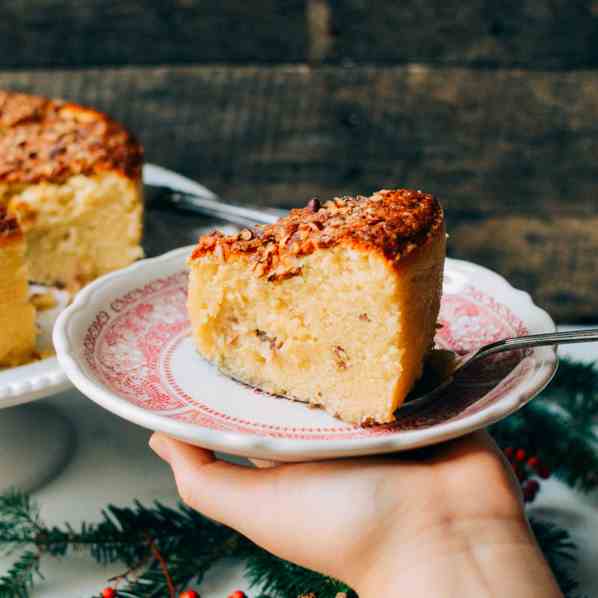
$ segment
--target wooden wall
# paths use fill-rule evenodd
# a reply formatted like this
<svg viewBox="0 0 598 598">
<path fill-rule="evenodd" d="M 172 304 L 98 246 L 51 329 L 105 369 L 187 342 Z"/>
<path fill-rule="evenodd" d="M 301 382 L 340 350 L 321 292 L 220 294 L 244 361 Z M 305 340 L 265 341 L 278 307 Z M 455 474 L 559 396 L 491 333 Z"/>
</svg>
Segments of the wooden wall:
<svg viewBox="0 0 598 598">
<path fill-rule="evenodd" d="M 16 0 L 0 5 L 0 86 L 78 100 L 105 109 L 134 129 L 145 143 L 148 159 L 190 174 L 231 200 L 285 206 L 300 205 L 309 197 L 368 191 L 387 186 L 414 186 L 437 193 L 445 202 L 450 226 L 450 254 L 491 266 L 528 291 L 560 321 L 598 320 L 598 0 L 407 0 L 399 1 L 333 0 L 220 0 L 102 1 Z"/>
</svg>

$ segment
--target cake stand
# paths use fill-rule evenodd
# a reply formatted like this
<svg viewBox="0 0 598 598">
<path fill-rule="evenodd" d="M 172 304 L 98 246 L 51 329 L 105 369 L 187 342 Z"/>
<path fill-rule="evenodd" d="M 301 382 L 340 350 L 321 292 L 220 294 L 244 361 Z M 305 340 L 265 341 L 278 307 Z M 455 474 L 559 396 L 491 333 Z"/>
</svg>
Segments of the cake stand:
<svg viewBox="0 0 598 598">
<path fill-rule="evenodd" d="M 72 388 L 56 357 L 51 355 L 39 361 L 10 369 L 0 369 L 0 480 L 0 493 L 13 487 L 26 492 L 39 488 L 58 474 L 67 463 L 75 445 L 75 431 L 66 416 L 56 409 L 44 404 L 29 404 L 42 398 L 46 398 Z M 157 255 L 177 246 L 193 243 L 210 221 L 171 211 L 152 210 L 151 194 L 153 186 L 161 186 L 214 198 L 214 193 L 201 185 L 172 171 L 155 165 L 146 164 L 143 171 L 147 202 L 144 247 L 147 256 Z M 54 322 L 71 298 L 65 291 L 32 285 L 31 293 L 52 291 L 57 301 L 56 307 L 39 313 L 38 318 L 40 333 L 38 340 L 38 349 L 43 352 L 52 350 L 51 338 Z M 77 395 L 73 392 L 73 400 L 78 399 Z"/>
<path fill-rule="evenodd" d="M 37 488 L 54 476 L 67 462 L 73 442 L 73 433 L 66 418 L 57 411 L 45 405 L 26 405 L 33 401 L 56 394 L 72 387 L 54 355 L 38 361 L 14 368 L 0 370 L 0 452 L 0 493 L 12 487 L 28 492 Z M 51 333 L 55 319 L 68 303 L 69 295 L 65 291 L 33 285 L 30 293 L 50 292 L 54 295 L 57 305 L 52 309 L 40 312 L 38 316 L 39 333 L 37 348 L 42 353 L 51 350 Z"/>
</svg>

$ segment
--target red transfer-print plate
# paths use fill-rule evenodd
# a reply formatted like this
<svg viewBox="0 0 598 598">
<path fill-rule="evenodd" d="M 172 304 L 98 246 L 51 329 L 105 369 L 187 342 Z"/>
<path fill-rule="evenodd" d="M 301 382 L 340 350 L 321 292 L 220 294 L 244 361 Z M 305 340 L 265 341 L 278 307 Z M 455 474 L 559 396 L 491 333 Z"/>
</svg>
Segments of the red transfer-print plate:
<svg viewBox="0 0 598 598">
<path fill-rule="evenodd" d="M 468 370 L 431 403 L 416 411 L 403 413 L 394 424 L 363 428 L 344 424 L 323 411 L 259 392 L 228 378 L 198 356 L 192 344 L 185 305 L 187 281 L 185 262 L 191 248 L 183 248 L 105 276 L 79 293 L 71 306 L 62 314 L 55 327 L 54 340 L 61 365 L 78 390 L 107 409 L 142 426 L 167 433 L 191 443 L 235 455 L 280 461 L 297 461 L 385 453 L 429 445 L 482 428 L 514 412 L 541 391 L 552 377 L 558 363 L 553 348 L 538 348 L 526 353 L 504 354 Z M 511 287 L 501 276 L 472 263 L 447 259 L 437 346 L 464 354 L 482 345 L 506 337 L 554 330 L 554 323 L 546 313 L 534 305 L 528 295 Z"/>
</svg>

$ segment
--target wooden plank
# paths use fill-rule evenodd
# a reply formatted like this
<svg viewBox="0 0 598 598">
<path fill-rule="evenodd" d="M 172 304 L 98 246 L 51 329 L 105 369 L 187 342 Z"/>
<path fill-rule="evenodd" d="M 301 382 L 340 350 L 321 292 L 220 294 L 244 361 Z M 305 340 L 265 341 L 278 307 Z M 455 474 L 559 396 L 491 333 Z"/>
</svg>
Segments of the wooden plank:
<svg viewBox="0 0 598 598">
<path fill-rule="evenodd" d="M 532 293 L 534 300 L 547 309 L 552 316 L 561 322 L 595 322 L 598 314 L 598 267 L 596 261 L 598 246 L 598 213 L 586 218 L 568 217 L 552 217 L 548 215 L 524 217 L 515 215 L 490 218 L 476 223 L 459 223 L 452 227 L 449 245 L 455 258 L 473 259 L 502 273 L 514 286 L 525 289 Z"/>
<path fill-rule="evenodd" d="M 525 66 L 533 68 L 560 68 L 583 67 L 598 64 L 598 3 L 594 0 L 417 0 L 379 2 L 374 3 L 364 0 L 330 0 L 332 11 L 332 32 L 335 38 L 334 50 L 329 54 L 332 61 L 385 62 L 419 62 L 457 65 L 502 66 Z"/>
<path fill-rule="evenodd" d="M 16 0 L 0 3 L 0 67 L 22 67 L 184 63 L 189 62 L 293 62 L 305 60 L 307 53 L 307 35 L 304 0 L 101 0 L 79 0 L 72 2 L 61 0 Z"/>
<path fill-rule="evenodd" d="M 477 70 L 407 66 L 387 68 L 215 67 L 144 68 L 54 72 L 40 71 L 0 74 L 0 86 L 71 98 L 105 109 L 137 131 L 145 143 L 148 159 L 192 175 L 231 200 L 271 205 L 298 206 L 314 194 L 324 198 L 343 193 L 366 193 L 382 187 L 403 186 L 422 188 L 438 194 L 447 208 L 453 255 L 478 261 L 515 277 L 516 283 L 538 295 L 544 305 L 560 318 L 595 317 L 598 313 L 597 273 L 598 220 L 598 72 L 529 72 L 518 70 Z M 573 299 L 566 304 L 560 300 L 566 292 Z"/>
<path fill-rule="evenodd" d="M 164 0 L 76 0 L 13 0 L 0 3 L 0 67 L 27 67 L 228 62 L 261 63 L 314 61 L 378 63 L 409 62 L 489 67 L 500 66 L 518 66 L 557 69 L 598 65 L 598 5 L 595 0 L 472 0 L 407 0 L 399 2 L 367 2 L 363 0 Z"/>
</svg>

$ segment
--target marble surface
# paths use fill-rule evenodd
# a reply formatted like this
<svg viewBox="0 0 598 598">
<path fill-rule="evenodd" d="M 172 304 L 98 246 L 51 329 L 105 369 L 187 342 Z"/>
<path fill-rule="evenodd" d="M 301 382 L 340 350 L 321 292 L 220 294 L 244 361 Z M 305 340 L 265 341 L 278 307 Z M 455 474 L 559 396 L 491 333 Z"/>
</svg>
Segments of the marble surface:
<svg viewBox="0 0 598 598">
<path fill-rule="evenodd" d="M 105 411 L 74 390 L 41 402 L 60 412 L 70 423 L 74 441 L 70 461 L 58 476 L 34 494 L 41 507 L 42 516 L 49 523 L 59 524 L 67 520 L 73 524 L 97 519 L 99 511 L 109 502 L 118 505 L 128 505 L 136 498 L 147 504 L 156 499 L 170 503 L 176 499 L 175 487 L 168 469 L 147 447 L 148 432 Z M 582 584 L 582 590 L 589 596 L 598 596 L 598 571 L 595 566 L 598 561 L 598 495 L 581 496 L 556 481 L 550 480 L 544 484 L 533 509 L 570 530 L 579 547 L 579 562 L 577 574 Z M 106 584 L 105 579 L 122 572 L 122 567 L 99 567 L 84 556 L 62 560 L 44 558 L 43 572 L 46 579 L 37 584 L 32 596 L 48 598 L 86 598 L 98 593 Z M 235 589 L 248 590 L 240 563 L 227 562 L 212 571 L 200 589 L 202 598 L 224 598 Z M 598 359 L 598 343 L 563 348 L 561 354 L 588 360 Z M 0 573 L 9 562 L 0 560 Z"/>
</svg>

